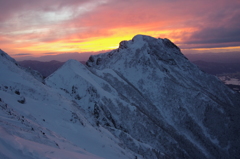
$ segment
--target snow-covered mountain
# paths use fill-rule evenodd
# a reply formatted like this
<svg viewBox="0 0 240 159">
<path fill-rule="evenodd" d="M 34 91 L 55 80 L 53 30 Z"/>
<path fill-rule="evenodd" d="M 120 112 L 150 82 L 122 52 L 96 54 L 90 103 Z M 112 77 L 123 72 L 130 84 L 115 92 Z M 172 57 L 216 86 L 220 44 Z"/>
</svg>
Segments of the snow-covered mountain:
<svg viewBox="0 0 240 159">
<path fill-rule="evenodd" d="M 85 159 L 116 158 L 122 159 L 123 158 L 134 158 L 137 154 L 121 147 L 122 142 L 107 130 L 101 126 L 96 126 L 92 124 L 92 118 L 86 119 L 84 116 L 85 112 L 75 101 L 58 90 L 50 88 L 39 81 L 30 74 L 21 68 L 15 63 L 14 59 L 10 58 L 7 54 L 1 51 L 0 58 L 0 73 L 1 71 L 0 82 L 0 159 L 47 159 L 52 158 L 67 159 L 69 158 L 74 159 Z"/>
<path fill-rule="evenodd" d="M 5 53 L 1 51 L 0 62 L 1 75 L 0 80 L 0 118 L 1 127 L 0 148 L 0 156 L 7 158 L 40 158 L 103 158 L 110 159 L 143 158 L 147 159 L 174 158 L 237 158 L 240 154 L 240 142 L 239 138 L 240 130 L 240 98 L 239 94 L 231 90 L 215 77 L 204 73 L 186 59 L 177 46 L 167 39 L 157 39 L 142 35 L 137 35 L 130 41 L 122 41 L 118 49 L 102 54 L 91 56 L 85 66 L 75 60 L 70 60 L 45 80 L 44 84 L 18 66 L 16 62 Z"/>
<path fill-rule="evenodd" d="M 177 46 L 167 39 L 156 39 L 151 37 L 138 35 L 133 38 L 132 41 L 124 41 L 120 43 L 119 49 L 108 53 L 90 57 L 87 65 L 101 77 L 107 81 L 122 95 L 129 99 L 136 107 L 142 113 L 152 121 L 142 125 L 140 129 L 144 129 L 143 134 L 138 133 L 140 130 L 132 134 L 132 136 L 139 136 L 139 139 L 144 140 L 143 136 L 146 136 L 144 143 L 146 142 L 154 148 L 173 158 L 177 156 L 181 158 L 219 158 L 230 155 L 237 155 L 232 152 L 238 152 L 239 144 L 239 124 L 232 121 L 239 121 L 239 94 L 234 93 L 215 77 L 204 73 L 186 59 L 182 54 Z M 149 138 L 154 138 L 154 141 L 147 142 Z M 149 123 L 153 124 L 151 128 Z M 115 73 L 109 73 L 111 71 Z M 156 129 L 157 125 L 159 129 Z"/>
</svg>

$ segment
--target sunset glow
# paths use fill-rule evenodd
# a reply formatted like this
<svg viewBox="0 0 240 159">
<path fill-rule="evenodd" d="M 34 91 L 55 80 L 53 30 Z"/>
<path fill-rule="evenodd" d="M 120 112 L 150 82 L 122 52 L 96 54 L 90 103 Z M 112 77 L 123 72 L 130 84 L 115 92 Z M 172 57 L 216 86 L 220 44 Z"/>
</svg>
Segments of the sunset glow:
<svg viewBox="0 0 240 159">
<path fill-rule="evenodd" d="M 109 50 L 117 48 L 121 40 L 130 40 L 137 34 L 144 34 L 159 38 L 167 38 L 174 42 L 183 50 L 209 52 L 223 52 L 240 51 L 240 9 L 240 0 L 207 0 L 198 0 L 194 1 L 190 0 L 176 0 L 172 1 L 160 0 L 134 0 L 128 1 L 106 0 L 71 0 L 67 1 L 61 0 L 45 0 L 39 1 L 33 0 L 30 4 L 28 0 L 4 0 L 0 2 L 0 48 L 5 51 L 13 57 L 22 56 L 40 56 L 46 53 L 53 52 L 58 53 L 77 52 L 81 53 L 88 52 L 98 52 L 104 50 Z"/>
</svg>

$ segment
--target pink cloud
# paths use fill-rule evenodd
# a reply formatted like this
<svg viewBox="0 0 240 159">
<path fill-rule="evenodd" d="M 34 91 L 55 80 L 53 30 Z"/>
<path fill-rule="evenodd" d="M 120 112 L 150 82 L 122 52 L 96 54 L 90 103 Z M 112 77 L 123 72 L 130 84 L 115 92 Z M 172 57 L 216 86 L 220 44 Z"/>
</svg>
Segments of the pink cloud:
<svg viewBox="0 0 240 159">
<path fill-rule="evenodd" d="M 73 42 L 82 42 L 86 39 L 97 37 L 108 37 L 116 33 L 112 30 L 134 29 L 143 32 L 152 31 L 156 34 L 163 35 L 162 31 L 168 31 L 165 35 L 178 40 L 175 41 L 185 47 L 213 47 L 228 46 L 238 46 L 240 41 L 240 25 L 239 21 L 240 13 L 240 0 L 234 0 L 167 0 L 101 0 L 103 1 L 95 0 L 41 0 L 43 1 L 35 0 L 9 0 L 0 2 L 0 44 L 7 47 L 11 46 L 15 47 L 20 45 L 25 46 L 40 42 L 47 43 L 60 41 Z M 16 41 L 22 41 L 22 43 Z"/>
</svg>

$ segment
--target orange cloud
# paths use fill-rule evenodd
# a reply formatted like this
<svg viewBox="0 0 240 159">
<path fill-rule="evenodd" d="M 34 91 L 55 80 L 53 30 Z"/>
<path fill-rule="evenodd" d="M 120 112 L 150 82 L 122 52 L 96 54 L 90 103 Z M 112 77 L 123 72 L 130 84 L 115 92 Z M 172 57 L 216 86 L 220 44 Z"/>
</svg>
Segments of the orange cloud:
<svg viewBox="0 0 240 159">
<path fill-rule="evenodd" d="M 37 55 L 48 52 L 84 52 L 106 50 L 117 48 L 120 41 L 130 39 L 137 34 L 144 34 L 156 37 L 167 38 L 178 44 L 180 48 L 187 49 L 216 48 L 225 47 L 230 49 L 240 47 L 240 24 L 239 20 L 240 12 L 240 2 L 237 0 L 227 1 L 229 0 L 194 0 L 175 0 L 171 1 L 159 0 L 131 0 L 127 1 L 111 0 L 93 0 L 89 1 L 83 0 L 71 0 L 67 1 L 61 0 L 50 0 L 34 1 L 31 3 L 23 3 L 26 1 L 8 0 L 4 5 L 0 5 L 0 45 L 2 49 L 11 54 L 26 53 L 31 53 Z M 9 4 L 17 2 L 19 7 L 15 7 Z"/>
</svg>

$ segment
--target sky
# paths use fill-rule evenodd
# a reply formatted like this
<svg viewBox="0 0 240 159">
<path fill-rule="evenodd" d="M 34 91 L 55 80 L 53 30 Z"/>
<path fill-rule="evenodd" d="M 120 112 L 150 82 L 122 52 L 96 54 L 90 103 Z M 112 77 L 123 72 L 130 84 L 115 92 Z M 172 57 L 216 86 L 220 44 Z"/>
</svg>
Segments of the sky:
<svg viewBox="0 0 240 159">
<path fill-rule="evenodd" d="M 121 40 L 129 40 L 138 34 L 142 34 L 152 36 L 158 38 L 168 38 L 179 46 L 183 53 L 226 52 L 240 52 L 240 0 L 0 0 L 0 48 L 13 57 L 54 55 L 54 54 L 78 52 L 80 53 L 95 52 L 101 52 L 117 48 Z"/>
</svg>

